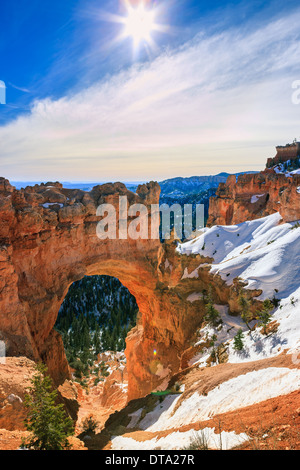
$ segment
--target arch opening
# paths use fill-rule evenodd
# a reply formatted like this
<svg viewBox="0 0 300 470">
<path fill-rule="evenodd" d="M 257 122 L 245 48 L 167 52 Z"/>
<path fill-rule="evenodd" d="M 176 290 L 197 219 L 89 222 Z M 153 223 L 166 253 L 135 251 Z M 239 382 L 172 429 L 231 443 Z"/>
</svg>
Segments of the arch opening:
<svg viewBox="0 0 300 470">
<path fill-rule="evenodd" d="M 121 357 L 124 352 L 126 345 L 125 341 L 128 333 L 136 324 L 138 309 L 136 299 L 118 279 L 108 275 L 85 276 L 71 285 L 59 311 L 55 325 L 55 329 L 61 334 L 67 359 L 73 373 L 74 378 L 81 381 L 89 377 L 92 371 L 96 372 L 99 379 L 99 369 L 95 368 L 95 364 L 99 364 L 99 357 L 109 352 L 111 356 L 116 355 Z"/>
<path fill-rule="evenodd" d="M 78 400 L 80 405 L 77 423 L 79 431 L 85 420 L 90 418 L 100 428 L 111 413 L 122 408 L 127 403 L 128 383 L 127 363 L 125 354 L 126 340 L 127 335 L 136 325 L 138 306 L 135 298 L 123 284 L 116 278 L 106 275 L 91 275 L 74 282 L 70 287 L 59 310 L 54 328 L 62 337 L 65 352 L 72 376 L 72 380 L 77 383 L 81 390 Z"/>
</svg>

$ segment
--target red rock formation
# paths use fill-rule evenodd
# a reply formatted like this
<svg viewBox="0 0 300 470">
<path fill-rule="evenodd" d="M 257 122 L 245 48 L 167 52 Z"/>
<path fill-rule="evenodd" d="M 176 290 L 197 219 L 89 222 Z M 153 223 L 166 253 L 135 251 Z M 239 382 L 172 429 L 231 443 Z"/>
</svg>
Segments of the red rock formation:
<svg viewBox="0 0 300 470">
<path fill-rule="evenodd" d="M 31 380 L 35 373 L 35 363 L 26 358 L 21 357 L 17 358 L 7 358 L 5 362 L 0 364 L 0 429 L 5 429 L 10 431 L 17 430 L 25 430 L 24 421 L 27 415 L 27 412 L 24 405 L 24 399 L 29 387 L 31 386 Z"/>
<path fill-rule="evenodd" d="M 138 325 L 130 334 L 127 340 L 127 350 L 129 390 L 129 398 L 141 396 L 156 387 L 180 367 L 180 357 L 189 339 L 201 321 L 201 315 L 188 315 L 195 307 L 183 299 L 196 289 L 185 280 L 181 280 L 185 268 L 183 258 L 176 260 L 175 245 L 166 248 L 157 240 L 99 240 L 96 234 L 96 226 L 100 219 L 96 214 L 97 206 L 102 203 L 113 203 L 118 216 L 119 195 L 127 195 L 129 205 L 142 202 L 150 209 L 150 204 L 158 203 L 160 190 L 158 184 L 150 183 L 139 187 L 136 194 L 129 192 L 122 183 L 97 186 L 89 193 L 83 191 L 63 189 L 58 183 L 31 187 L 16 192 L 5 179 L 0 192 L 0 290 L 0 334 L 6 345 L 7 354 L 11 356 L 25 356 L 34 360 L 42 360 L 47 363 L 49 371 L 58 386 L 71 376 L 60 335 L 53 329 L 59 309 L 71 284 L 86 275 L 110 275 L 118 278 L 136 298 L 141 313 Z M 186 260 L 193 271 L 200 263 L 199 258 Z M 176 269 L 166 268 L 166 256 L 176 265 Z M 175 285 L 182 283 L 181 288 L 176 292 Z"/>
<path fill-rule="evenodd" d="M 267 168 L 270 168 L 281 163 L 288 162 L 286 161 L 298 159 L 296 158 L 300 156 L 300 142 L 295 142 L 292 144 L 288 144 L 285 146 L 280 146 L 276 147 L 276 152 L 277 150 L 276 156 L 273 158 L 269 158 L 267 161 Z"/>
<path fill-rule="evenodd" d="M 119 217 L 119 196 L 127 196 L 129 206 L 135 203 L 145 204 L 150 212 L 150 205 L 159 203 L 160 186 L 153 182 L 139 187 L 136 194 L 129 191 L 120 183 L 97 186 L 90 192 L 64 189 L 58 182 L 30 187 L 17 191 L 5 180 L 1 180 L 0 201 L 0 339 L 5 341 L 8 356 L 25 356 L 36 361 L 41 360 L 47 363 L 49 371 L 57 386 L 71 376 L 60 335 L 53 329 L 59 309 L 71 284 L 87 275 L 108 275 L 118 278 L 136 298 L 140 313 L 137 325 L 128 335 L 126 352 L 128 376 L 128 399 L 140 397 L 159 387 L 165 388 L 170 377 L 186 364 L 184 353 L 191 345 L 191 339 L 201 324 L 204 312 L 204 301 L 190 302 L 186 300 L 192 293 L 201 292 L 213 282 L 213 293 L 216 303 L 228 303 L 232 312 L 238 311 L 237 298 L 239 291 L 236 284 L 229 286 L 217 276 L 212 277 L 209 272 L 209 260 L 199 256 L 181 256 L 175 251 L 176 242 L 161 244 L 159 240 L 132 240 L 99 240 L 96 234 L 96 227 L 101 218 L 96 215 L 97 205 L 105 203 L 112 203 Z M 255 297 L 259 293 L 246 291 L 248 297 Z"/>
<path fill-rule="evenodd" d="M 296 221 L 300 219 L 300 195 L 298 191 L 300 184 L 300 175 L 295 175 L 291 177 L 287 177 L 283 174 L 276 174 L 274 170 L 267 170 L 257 174 L 244 174 L 239 176 L 237 180 L 234 175 L 229 176 L 226 183 L 221 183 L 215 196 L 210 199 L 208 226 L 217 225 L 225 225 L 238 224 L 247 220 L 251 220 L 263 217 L 278 212 L 281 214 L 284 222 Z"/>
</svg>

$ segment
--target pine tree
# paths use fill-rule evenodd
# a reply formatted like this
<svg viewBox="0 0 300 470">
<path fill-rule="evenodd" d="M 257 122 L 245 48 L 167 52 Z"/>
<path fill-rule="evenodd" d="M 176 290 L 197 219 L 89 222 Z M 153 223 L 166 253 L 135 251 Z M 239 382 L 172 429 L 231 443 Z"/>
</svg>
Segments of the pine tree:
<svg viewBox="0 0 300 470">
<path fill-rule="evenodd" d="M 210 302 L 208 303 L 207 303 L 205 307 L 206 313 L 204 318 L 205 320 L 206 321 L 213 326 L 218 326 L 221 321 L 219 313 L 214 307 L 212 303 Z"/>
<path fill-rule="evenodd" d="M 247 299 L 241 294 L 240 293 L 239 299 L 239 303 L 241 310 L 241 317 L 244 322 L 250 331 L 251 331 L 251 327 L 249 326 L 249 322 L 252 320 L 253 316 L 250 310 L 250 305 L 248 299 Z"/>
<path fill-rule="evenodd" d="M 110 344 L 110 340 L 109 336 L 108 331 L 105 327 L 102 332 L 101 340 L 102 348 L 103 351 L 109 350 Z"/>
<path fill-rule="evenodd" d="M 233 348 L 238 351 L 239 351 L 243 350 L 244 346 L 243 340 L 244 338 L 242 329 L 239 329 L 237 334 L 235 335 L 234 340 L 234 344 Z"/>
<path fill-rule="evenodd" d="M 36 450 L 61 450 L 71 448 L 67 438 L 75 433 L 72 420 L 67 416 L 62 404 L 56 404 L 57 396 L 57 392 L 53 387 L 51 379 L 47 374 L 47 370 L 46 366 L 39 363 L 36 367 L 37 372 L 31 381 L 32 385 L 28 393 L 25 397 L 25 406 L 28 410 L 28 415 L 25 421 L 26 429 L 32 433 L 28 440 L 23 440 L 23 447 Z"/>
<path fill-rule="evenodd" d="M 93 345 L 95 349 L 95 354 L 98 355 L 101 351 L 100 333 L 100 328 L 98 324 L 96 324 L 95 329 L 93 340 Z"/>
<path fill-rule="evenodd" d="M 264 328 L 262 330 L 263 334 L 267 334 L 266 328 L 268 324 L 269 324 L 271 320 L 271 316 L 270 312 L 273 308 L 273 306 L 272 302 L 268 299 L 266 299 L 263 303 L 263 307 L 262 311 L 258 312 L 258 315 L 259 325 L 263 327 Z"/>
<path fill-rule="evenodd" d="M 210 285 L 209 293 L 206 300 L 205 310 L 206 312 L 204 318 L 209 324 L 216 327 L 217 326 L 222 322 L 219 312 L 215 309 L 214 304 L 213 306 L 212 289 Z"/>
</svg>

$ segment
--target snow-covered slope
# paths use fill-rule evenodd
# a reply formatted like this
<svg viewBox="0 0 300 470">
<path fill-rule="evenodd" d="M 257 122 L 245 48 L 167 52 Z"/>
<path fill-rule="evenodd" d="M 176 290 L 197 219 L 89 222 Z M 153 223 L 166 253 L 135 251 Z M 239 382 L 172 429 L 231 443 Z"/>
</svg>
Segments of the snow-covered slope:
<svg viewBox="0 0 300 470">
<path fill-rule="evenodd" d="M 199 254 L 213 258 L 211 272 L 219 274 L 230 285 L 236 276 L 248 282 L 247 288 L 263 290 L 260 299 L 273 298 L 275 291 L 280 298 L 289 297 L 299 286 L 300 264 L 300 229 L 296 223 L 290 223 L 282 224 L 280 214 L 276 213 L 267 217 L 232 226 L 215 226 L 211 228 L 205 228 L 200 236 L 193 240 L 179 245 L 177 249 L 182 254 Z"/>
<path fill-rule="evenodd" d="M 215 305 L 224 323 L 215 328 L 206 324 L 200 331 L 198 344 L 207 344 L 207 339 L 214 337 L 214 348 L 221 344 L 227 348 L 228 362 L 220 364 L 207 362 L 212 350 L 203 348 L 190 363 L 191 368 L 181 376 L 181 393 L 168 395 L 147 410 L 147 406 L 137 409 L 129 415 L 130 423 L 124 436 L 113 436 L 112 449 L 182 449 L 195 439 L 205 439 L 209 448 L 218 448 L 229 449 L 251 439 L 246 423 L 262 420 L 260 426 L 264 427 L 264 421 L 269 419 L 275 429 L 274 420 L 282 424 L 282 417 L 291 414 L 292 418 L 286 418 L 285 427 L 291 428 L 300 415 L 300 255 L 300 228 L 297 223 L 282 224 L 280 213 L 274 215 L 235 226 L 217 226 L 205 229 L 195 240 L 179 245 L 177 249 L 180 254 L 202 254 L 213 259 L 210 269 L 212 273 L 218 273 L 229 284 L 238 276 L 247 282 L 247 288 L 261 290 L 260 299 L 273 298 L 275 293 L 279 303 L 272 313 L 272 320 L 277 326 L 271 335 L 263 334 L 261 327 L 257 326 L 250 332 L 241 318 L 229 315 L 227 305 Z M 243 330 L 243 350 L 235 351 L 233 339 L 239 329 Z M 189 296 L 188 301 L 193 302 L 201 297 L 201 290 Z M 216 429 L 217 419 L 227 420 L 227 427 Z M 262 406 L 266 415 L 257 415 L 258 406 Z M 284 410 L 282 415 L 275 415 L 280 406 Z M 290 399 L 296 411 L 290 411 Z M 197 269 L 191 274 L 197 279 Z"/>
<path fill-rule="evenodd" d="M 201 329 L 199 339 L 196 345 L 200 345 L 207 342 L 207 338 L 212 338 L 216 335 L 215 347 L 223 344 L 227 345 L 228 363 L 243 363 L 275 357 L 284 351 L 291 355 L 295 355 L 296 361 L 299 355 L 299 363 L 300 361 L 300 287 L 288 297 L 281 300 L 279 305 L 272 313 L 272 322 L 276 322 L 276 332 L 271 335 L 264 335 L 259 326 L 250 332 L 240 317 L 234 317 L 228 314 L 228 307 L 219 305 L 214 306 L 219 312 L 223 323 L 217 328 L 207 325 Z M 212 348 L 204 348 L 201 353 L 195 355 L 190 362 L 190 366 L 197 364 L 200 367 L 205 367 L 212 351 Z M 243 329 L 243 342 L 244 346 L 242 351 L 235 351 L 233 340 L 239 329 Z M 257 323 L 255 320 L 249 324 L 253 327 Z"/>
<path fill-rule="evenodd" d="M 234 226 L 215 226 L 210 229 L 206 228 L 200 236 L 192 241 L 179 245 L 177 250 L 183 254 L 198 253 L 214 258 L 211 267 L 211 272 L 219 275 L 230 285 L 236 276 L 246 282 L 249 289 L 257 289 L 263 291 L 258 299 L 280 299 L 280 304 L 272 313 L 272 321 L 277 321 L 278 327 L 276 334 L 269 336 L 264 336 L 258 327 L 250 334 L 244 334 L 244 348 L 242 352 L 237 352 L 233 347 L 232 339 L 240 328 L 247 332 L 247 328 L 241 319 L 228 315 L 228 307 L 215 305 L 223 321 L 222 326 L 217 330 L 209 325 L 203 328 L 201 333 L 203 338 L 211 337 L 217 333 L 218 338 L 216 345 L 228 342 L 229 363 L 246 362 L 277 356 L 281 351 L 286 350 L 291 354 L 300 348 L 300 227 L 298 223 L 291 223 L 281 224 L 281 214 L 277 213 L 270 216 Z M 204 366 L 210 353 L 209 349 L 207 353 L 195 358 L 190 364 L 198 362 Z M 190 301 L 194 301 L 202 295 L 196 292 L 190 296 Z"/>
<path fill-rule="evenodd" d="M 300 158 L 298 157 L 299 158 L 293 161 L 289 160 L 288 161 L 284 163 L 280 163 L 274 167 L 273 168 L 276 174 L 283 174 L 287 177 L 290 177 L 294 175 L 300 174 Z"/>
</svg>

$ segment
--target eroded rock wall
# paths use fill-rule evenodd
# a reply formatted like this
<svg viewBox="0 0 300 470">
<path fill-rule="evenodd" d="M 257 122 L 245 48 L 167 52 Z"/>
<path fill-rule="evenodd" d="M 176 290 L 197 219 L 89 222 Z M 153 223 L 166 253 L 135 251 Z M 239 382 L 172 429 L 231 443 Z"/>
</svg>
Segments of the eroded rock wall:
<svg viewBox="0 0 300 470">
<path fill-rule="evenodd" d="M 135 296 L 140 312 L 136 327 L 128 335 L 126 352 L 128 371 L 128 400 L 140 397 L 157 388 L 165 388 L 171 376 L 179 370 L 187 366 L 186 351 L 190 349 L 197 330 L 201 325 L 205 309 L 203 300 L 192 301 L 188 300 L 192 294 L 206 292 L 211 284 L 215 303 L 228 305 L 233 313 L 238 311 L 238 297 L 241 286 L 235 283 L 230 287 L 219 277 L 210 275 L 210 260 L 199 255 L 181 256 L 176 251 L 176 242 L 161 243 L 158 239 L 99 240 L 96 233 L 96 227 L 101 218 L 96 215 L 97 207 L 101 204 L 111 203 L 119 218 L 119 196 L 127 196 L 128 206 L 137 203 L 146 205 L 150 214 L 151 205 L 159 203 L 160 186 L 154 182 L 138 187 L 136 194 L 129 191 L 120 183 L 97 186 L 90 192 L 64 189 L 60 183 L 50 183 L 27 188 L 17 191 L 4 178 L 0 183 L 0 334 L 9 356 L 24 356 L 35 361 L 42 360 L 47 363 L 51 375 L 58 386 L 71 377 L 61 337 L 53 328 L 61 305 L 71 284 L 87 275 L 109 275 L 117 278 Z M 247 291 L 246 296 L 255 297 L 260 293 Z M 148 220 L 150 230 L 151 220 L 150 216 Z"/>
<path fill-rule="evenodd" d="M 267 170 L 257 174 L 245 174 L 238 176 L 237 181 L 234 175 L 229 176 L 226 183 L 220 184 L 216 195 L 210 199 L 208 226 L 217 225 L 227 225 L 238 224 L 248 220 L 252 220 L 270 215 L 277 212 L 281 214 L 284 222 L 290 222 L 300 219 L 300 192 L 298 188 L 300 187 L 300 175 L 295 175 L 288 177 L 283 174 L 278 174 L 273 170 Z"/>
</svg>

